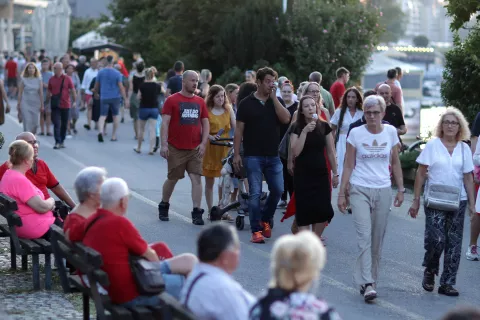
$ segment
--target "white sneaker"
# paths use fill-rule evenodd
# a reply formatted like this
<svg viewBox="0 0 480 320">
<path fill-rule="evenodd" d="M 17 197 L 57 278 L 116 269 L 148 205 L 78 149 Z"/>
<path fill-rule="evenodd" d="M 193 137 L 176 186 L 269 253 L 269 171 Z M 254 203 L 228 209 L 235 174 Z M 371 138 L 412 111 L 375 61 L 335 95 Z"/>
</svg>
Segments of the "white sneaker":
<svg viewBox="0 0 480 320">
<path fill-rule="evenodd" d="M 473 245 L 471 247 L 470 245 L 467 251 L 466 256 L 467 260 L 474 261 L 479 261 L 479 256 L 477 252 L 477 246 Z"/>
<path fill-rule="evenodd" d="M 377 298 L 377 293 L 373 288 L 371 285 L 367 285 L 365 289 L 364 298 L 365 302 L 369 302 L 372 301 Z"/>
<path fill-rule="evenodd" d="M 287 202 L 283 200 L 282 200 L 278 203 L 277 207 L 280 208 L 285 208 L 287 206 Z"/>
</svg>

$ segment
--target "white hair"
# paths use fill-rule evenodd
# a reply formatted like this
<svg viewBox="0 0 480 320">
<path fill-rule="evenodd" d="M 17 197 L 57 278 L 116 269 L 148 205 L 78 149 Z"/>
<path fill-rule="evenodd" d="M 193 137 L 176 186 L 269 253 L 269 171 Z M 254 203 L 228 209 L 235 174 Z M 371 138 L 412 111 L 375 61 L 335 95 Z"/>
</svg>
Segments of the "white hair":
<svg viewBox="0 0 480 320">
<path fill-rule="evenodd" d="M 77 197 L 80 203 L 82 203 L 87 200 L 88 196 L 99 192 L 99 187 L 101 183 L 105 180 L 107 173 L 104 168 L 94 167 L 93 166 L 82 169 L 78 174 L 74 182 L 74 186 Z"/>
<path fill-rule="evenodd" d="M 114 177 L 116 178 L 109 178 L 105 180 L 101 187 L 100 196 L 101 204 L 103 208 L 111 208 L 118 204 L 121 199 L 128 196 L 129 192 L 128 185 L 123 179 Z"/>
<path fill-rule="evenodd" d="M 81 63 L 85 63 L 86 61 L 86 57 L 83 55 L 82 54 L 79 58 L 79 62 Z"/>
<path fill-rule="evenodd" d="M 363 109 L 365 110 L 371 107 L 378 105 L 380 108 L 381 112 L 385 112 L 386 106 L 385 99 L 384 101 L 383 97 L 376 95 L 372 95 L 365 98 L 365 100 L 363 102 Z"/>
</svg>

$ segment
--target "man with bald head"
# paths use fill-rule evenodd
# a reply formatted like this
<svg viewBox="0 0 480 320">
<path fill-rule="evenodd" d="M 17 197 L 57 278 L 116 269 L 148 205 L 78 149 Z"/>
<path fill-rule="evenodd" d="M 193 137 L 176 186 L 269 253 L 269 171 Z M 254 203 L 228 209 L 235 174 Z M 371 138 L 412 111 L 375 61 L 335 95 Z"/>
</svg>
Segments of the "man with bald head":
<svg viewBox="0 0 480 320">
<path fill-rule="evenodd" d="M 309 76 L 309 81 L 318 83 L 320 86 L 321 95 L 326 107 L 330 113 L 330 117 L 332 117 L 335 112 L 335 107 L 332 96 L 330 93 L 321 86 L 322 78 L 322 74 L 317 71 L 313 71 Z"/>
<path fill-rule="evenodd" d="M 392 90 L 390 84 L 381 84 L 377 89 L 377 94 L 383 97 L 385 101 L 386 105 L 385 115 L 383 119 L 396 128 L 399 136 L 406 134 L 407 130 L 405 124 L 403 116 L 402 111 L 399 107 L 392 102 Z"/>
<path fill-rule="evenodd" d="M 50 78 L 48 84 L 47 99 L 50 103 L 52 123 L 54 127 L 55 149 L 65 148 L 64 142 L 66 135 L 71 104 L 71 100 L 74 106 L 76 102 L 76 92 L 71 78 L 63 73 L 63 64 L 59 62 L 54 64 L 54 76 Z"/>
<path fill-rule="evenodd" d="M 34 134 L 27 132 L 22 132 L 16 138 L 16 140 L 23 140 L 32 145 L 34 152 L 34 161 L 31 169 L 26 172 L 26 176 L 37 188 L 41 190 L 45 197 L 45 199 L 49 199 L 50 195 L 47 189 L 49 189 L 60 199 L 73 209 L 75 207 L 75 203 L 71 197 L 61 184 L 58 181 L 55 176 L 50 170 L 47 164 L 42 160 L 38 158 L 38 151 L 39 145 Z M 4 174 L 11 166 L 11 162 L 7 161 L 0 166 L 0 180 L 2 179 Z"/>
<path fill-rule="evenodd" d="M 182 90 L 168 97 L 164 104 L 162 112 L 161 141 L 161 156 L 168 160 L 168 175 L 163 187 L 162 200 L 158 207 L 160 221 L 168 221 L 169 202 L 175 186 L 179 179 L 183 179 L 186 170 L 192 183 L 192 200 L 193 204 L 192 223 L 196 225 L 203 225 L 202 213 L 205 211 L 201 209 L 202 187 L 201 181 L 203 157 L 210 132 L 210 127 L 208 117 L 208 111 L 204 100 L 194 94 L 198 86 L 199 76 L 195 71 L 188 70 L 182 74 Z"/>
</svg>

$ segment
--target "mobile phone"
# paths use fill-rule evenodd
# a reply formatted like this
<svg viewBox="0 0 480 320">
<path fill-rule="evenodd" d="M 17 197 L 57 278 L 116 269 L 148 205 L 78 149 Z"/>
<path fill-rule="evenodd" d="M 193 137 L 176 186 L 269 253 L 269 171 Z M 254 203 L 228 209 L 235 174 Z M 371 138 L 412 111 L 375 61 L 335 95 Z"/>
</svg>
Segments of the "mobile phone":
<svg viewBox="0 0 480 320">
<path fill-rule="evenodd" d="M 224 132 L 225 131 L 223 128 L 219 130 L 217 134 L 219 136 L 221 136 Z"/>
</svg>

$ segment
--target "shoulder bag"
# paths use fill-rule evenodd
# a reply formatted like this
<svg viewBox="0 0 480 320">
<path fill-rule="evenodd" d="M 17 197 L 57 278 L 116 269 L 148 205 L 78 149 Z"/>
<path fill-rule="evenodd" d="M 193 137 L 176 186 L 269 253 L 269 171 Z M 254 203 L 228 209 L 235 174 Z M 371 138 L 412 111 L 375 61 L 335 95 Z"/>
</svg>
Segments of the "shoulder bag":
<svg viewBox="0 0 480 320">
<path fill-rule="evenodd" d="M 458 210 L 460 206 L 461 195 L 463 187 L 463 179 L 461 179 L 459 187 L 439 184 L 430 183 L 427 179 L 426 189 L 424 195 L 425 206 L 431 209 L 445 211 L 450 212 L 454 212 Z M 464 163 L 464 146 L 463 142 L 461 142 L 462 162 L 462 167 L 461 171 L 463 177 Z"/>
<path fill-rule="evenodd" d="M 291 124 L 287 130 L 280 143 L 279 146 L 278 152 L 281 159 L 288 160 L 288 156 L 290 144 L 290 136 L 292 132 L 293 128 L 293 124 Z"/>
<path fill-rule="evenodd" d="M 64 81 L 66 76 L 64 75 L 63 74 L 59 93 L 51 96 L 50 103 L 51 109 L 60 108 L 61 102 L 62 93 L 63 89 Z"/>
</svg>

